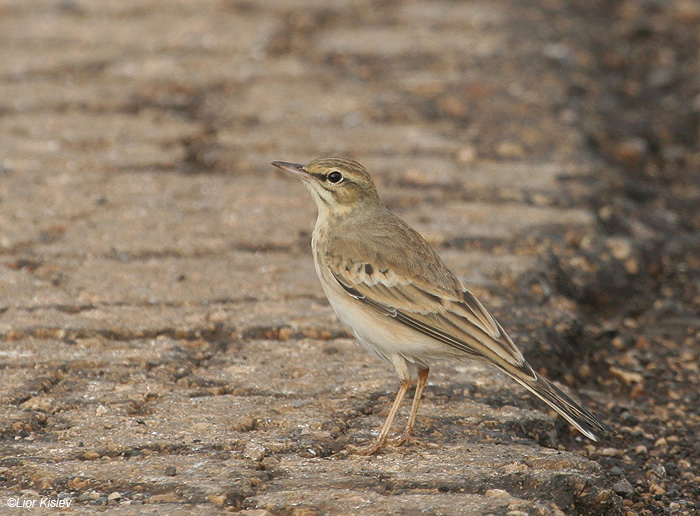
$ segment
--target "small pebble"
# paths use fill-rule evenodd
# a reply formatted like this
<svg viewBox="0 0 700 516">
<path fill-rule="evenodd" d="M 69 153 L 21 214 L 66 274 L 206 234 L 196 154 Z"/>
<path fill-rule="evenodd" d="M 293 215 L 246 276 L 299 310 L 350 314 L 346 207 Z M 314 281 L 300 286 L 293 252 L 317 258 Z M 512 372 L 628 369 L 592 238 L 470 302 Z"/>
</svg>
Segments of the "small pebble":
<svg viewBox="0 0 700 516">
<path fill-rule="evenodd" d="M 248 443 L 245 447 L 243 451 L 243 456 L 257 462 L 261 461 L 265 457 L 267 450 L 264 446 L 254 443 Z"/>
<path fill-rule="evenodd" d="M 91 493 L 89 492 L 86 492 L 82 493 L 78 496 L 77 501 L 82 502 L 88 501 L 92 499 L 91 497 Z"/>
<path fill-rule="evenodd" d="M 649 492 L 656 495 L 662 495 L 666 493 L 666 490 L 660 485 L 656 483 L 652 482 L 651 481 L 649 488 Z"/>
<path fill-rule="evenodd" d="M 620 450 L 615 448 L 610 447 L 608 448 L 604 448 L 600 450 L 599 455 L 603 456 L 607 456 L 609 457 L 618 455 L 622 454 Z"/>
<path fill-rule="evenodd" d="M 485 492 L 485 496 L 490 497 L 504 497 L 509 496 L 508 492 L 504 490 L 500 489 L 490 489 Z"/>
<path fill-rule="evenodd" d="M 214 504 L 217 505 L 223 506 L 226 502 L 226 497 L 223 495 L 213 495 L 209 497 L 209 501 Z"/>
<path fill-rule="evenodd" d="M 667 446 L 668 444 L 668 443 L 665 437 L 661 437 L 655 441 L 654 446 L 655 447 Z"/>
<path fill-rule="evenodd" d="M 634 488 L 627 479 L 623 479 L 613 484 L 612 488 L 615 493 L 621 496 L 631 496 L 634 492 Z"/>
<path fill-rule="evenodd" d="M 253 417 L 245 415 L 247 416 L 242 416 L 237 419 L 232 423 L 231 428 L 233 431 L 240 432 L 250 432 L 256 428 L 257 422 Z"/>
<path fill-rule="evenodd" d="M 652 475 L 657 477 L 661 479 L 666 477 L 666 470 L 663 465 L 658 464 L 654 466 L 649 470 L 649 475 Z"/>
</svg>

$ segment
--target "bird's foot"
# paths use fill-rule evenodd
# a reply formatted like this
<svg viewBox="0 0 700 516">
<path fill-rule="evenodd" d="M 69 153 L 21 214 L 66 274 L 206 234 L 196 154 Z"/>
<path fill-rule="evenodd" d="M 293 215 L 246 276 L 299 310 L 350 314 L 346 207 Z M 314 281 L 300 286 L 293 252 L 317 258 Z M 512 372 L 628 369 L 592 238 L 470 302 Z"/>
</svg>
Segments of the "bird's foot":
<svg viewBox="0 0 700 516">
<path fill-rule="evenodd" d="M 404 431 L 400 436 L 395 439 L 390 443 L 392 447 L 398 447 L 404 445 L 422 446 L 422 442 L 418 439 L 414 437 L 412 432 Z"/>
<path fill-rule="evenodd" d="M 364 446 L 347 445 L 345 449 L 352 454 L 367 456 L 375 455 L 383 449 L 387 449 L 391 451 L 402 451 L 398 448 L 404 445 L 419 446 L 425 446 L 421 441 L 413 436 L 411 432 L 404 431 L 400 436 L 389 442 L 385 439 L 377 440 L 368 445 Z"/>
</svg>

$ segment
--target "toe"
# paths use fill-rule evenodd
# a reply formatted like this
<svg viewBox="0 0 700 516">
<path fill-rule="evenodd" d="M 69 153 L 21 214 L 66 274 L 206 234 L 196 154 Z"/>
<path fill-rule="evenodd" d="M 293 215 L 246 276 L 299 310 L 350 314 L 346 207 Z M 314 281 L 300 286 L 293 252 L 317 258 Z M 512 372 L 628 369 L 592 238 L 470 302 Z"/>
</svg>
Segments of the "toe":
<svg viewBox="0 0 700 516">
<path fill-rule="evenodd" d="M 385 442 L 381 441 L 376 441 L 371 444 L 364 446 L 360 446 L 348 445 L 346 448 L 350 453 L 358 455 L 369 456 L 376 454 L 385 446 Z"/>
<path fill-rule="evenodd" d="M 413 436 L 411 433 L 404 432 L 396 439 L 391 442 L 391 445 L 396 447 L 404 445 L 420 445 L 421 441 Z"/>
</svg>

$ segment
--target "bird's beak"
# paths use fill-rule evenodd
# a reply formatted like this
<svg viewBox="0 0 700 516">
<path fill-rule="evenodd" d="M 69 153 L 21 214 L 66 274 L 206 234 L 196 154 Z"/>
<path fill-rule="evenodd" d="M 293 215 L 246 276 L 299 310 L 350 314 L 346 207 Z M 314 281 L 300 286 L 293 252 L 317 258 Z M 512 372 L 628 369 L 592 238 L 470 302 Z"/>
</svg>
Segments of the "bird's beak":
<svg viewBox="0 0 700 516">
<path fill-rule="evenodd" d="M 304 165 L 286 162 L 278 161 L 273 161 L 271 164 L 276 167 L 280 168 L 282 170 L 300 178 L 305 181 L 311 180 L 314 177 L 305 170 Z"/>
</svg>

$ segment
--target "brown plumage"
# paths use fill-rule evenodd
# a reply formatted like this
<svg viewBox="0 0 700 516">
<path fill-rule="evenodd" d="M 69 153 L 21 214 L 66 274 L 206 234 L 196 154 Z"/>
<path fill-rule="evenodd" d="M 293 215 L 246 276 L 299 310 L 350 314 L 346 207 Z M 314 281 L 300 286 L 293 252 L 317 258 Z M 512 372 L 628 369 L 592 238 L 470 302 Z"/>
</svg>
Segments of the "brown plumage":
<svg viewBox="0 0 700 516">
<path fill-rule="evenodd" d="M 402 441 L 409 439 L 412 432 L 422 391 L 427 381 L 430 361 L 445 357 L 481 359 L 494 365 L 544 401 L 584 435 L 593 440 L 608 433 L 609 429 L 594 416 L 549 381 L 535 373 L 500 325 L 450 271 L 429 244 L 413 229 L 393 214 L 381 203 L 372 180 L 364 167 L 355 161 L 337 158 L 323 158 L 312 161 L 306 166 L 280 162 L 274 165 L 301 178 L 316 201 L 319 213 L 312 240 L 312 247 L 317 274 L 332 307 L 342 322 L 349 326 L 356 338 L 371 351 L 394 366 L 401 380 L 401 387 L 377 441 L 364 451 L 372 454 L 384 445 L 389 429 L 414 373 L 418 374 L 418 384 L 410 416 Z"/>
</svg>

